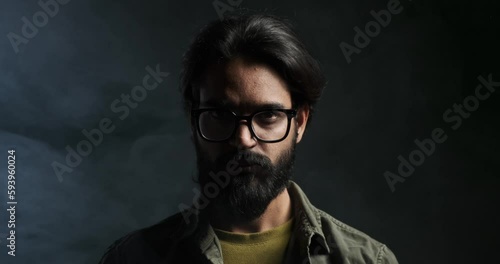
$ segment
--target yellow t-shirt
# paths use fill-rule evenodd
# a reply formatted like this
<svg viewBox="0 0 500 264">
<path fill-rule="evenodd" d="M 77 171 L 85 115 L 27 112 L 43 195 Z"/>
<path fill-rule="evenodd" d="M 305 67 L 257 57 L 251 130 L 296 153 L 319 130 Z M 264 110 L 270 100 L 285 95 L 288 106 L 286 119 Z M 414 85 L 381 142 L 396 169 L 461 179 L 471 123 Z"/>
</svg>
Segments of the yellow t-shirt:
<svg viewBox="0 0 500 264">
<path fill-rule="evenodd" d="M 269 264 L 278 264 L 282 263 L 285 256 L 286 248 L 292 234 L 293 218 L 285 223 L 273 229 L 267 231 L 255 233 L 233 233 L 213 228 L 220 242 L 222 249 L 223 262 L 226 264 L 244 264 L 248 263 Z"/>
</svg>

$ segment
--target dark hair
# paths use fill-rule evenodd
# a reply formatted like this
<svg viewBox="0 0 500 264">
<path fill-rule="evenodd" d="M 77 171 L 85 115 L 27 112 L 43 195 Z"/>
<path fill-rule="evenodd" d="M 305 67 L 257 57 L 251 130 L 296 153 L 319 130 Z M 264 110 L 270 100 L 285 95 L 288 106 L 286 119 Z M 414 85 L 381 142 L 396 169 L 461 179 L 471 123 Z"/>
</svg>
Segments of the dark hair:
<svg viewBox="0 0 500 264">
<path fill-rule="evenodd" d="M 244 57 L 271 66 L 286 82 L 290 91 L 294 107 L 299 107 L 308 104 L 310 112 L 308 123 L 310 123 L 315 104 L 320 97 L 325 84 L 325 80 L 318 63 L 309 53 L 302 42 L 298 38 L 289 23 L 275 16 L 265 14 L 243 14 L 230 16 L 213 22 L 204 27 L 194 40 L 184 56 L 183 69 L 181 76 L 181 90 L 185 111 L 189 114 L 193 108 L 198 106 L 199 92 L 195 85 L 201 78 L 206 69 L 212 64 L 226 62 L 237 57 Z"/>
</svg>

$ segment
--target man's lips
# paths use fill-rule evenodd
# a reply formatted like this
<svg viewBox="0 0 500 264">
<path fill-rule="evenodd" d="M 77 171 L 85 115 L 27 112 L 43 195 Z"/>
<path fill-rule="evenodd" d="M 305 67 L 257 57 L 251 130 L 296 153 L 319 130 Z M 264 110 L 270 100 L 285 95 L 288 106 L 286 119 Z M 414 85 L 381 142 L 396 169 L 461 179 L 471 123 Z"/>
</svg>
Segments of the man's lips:
<svg viewBox="0 0 500 264">
<path fill-rule="evenodd" d="M 247 165 L 242 165 L 239 167 L 246 168 L 251 168 L 259 166 L 258 164 L 245 164 Z"/>
<path fill-rule="evenodd" d="M 239 161 L 238 162 L 239 166 L 242 167 L 246 167 L 261 166 L 257 163 L 252 163 L 245 160 L 241 160 Z"/>
</svg>

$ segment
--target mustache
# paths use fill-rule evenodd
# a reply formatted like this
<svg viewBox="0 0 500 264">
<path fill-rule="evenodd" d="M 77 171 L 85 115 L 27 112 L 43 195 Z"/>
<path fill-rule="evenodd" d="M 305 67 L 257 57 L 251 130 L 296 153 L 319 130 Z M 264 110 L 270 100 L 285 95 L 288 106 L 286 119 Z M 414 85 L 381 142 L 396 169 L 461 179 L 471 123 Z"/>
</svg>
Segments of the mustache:
<svg viewBox="0 0 500 264">
<path fill-rule="evenodd" d="M 251 151 L 245 150 L 237 151 L 228 153 L 222 156 L 217 159 L 216 163 L 219 168 L 224 168 L 230 162 L 236 162 L 239 166 L 252 165 L 258 165 L 265 168 L 268 168 L 272 166 L 271 160 L 267 156 L 255 153 Z"/>
</svg>

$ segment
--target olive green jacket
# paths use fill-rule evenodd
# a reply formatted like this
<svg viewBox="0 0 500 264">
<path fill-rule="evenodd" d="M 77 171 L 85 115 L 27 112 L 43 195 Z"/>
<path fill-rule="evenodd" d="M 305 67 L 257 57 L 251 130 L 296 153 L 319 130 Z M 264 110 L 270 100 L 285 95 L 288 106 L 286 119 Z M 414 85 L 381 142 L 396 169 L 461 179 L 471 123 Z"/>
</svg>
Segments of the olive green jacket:
<svg viewBox="0 0 500 264">
<path fill-rule="evenodd" d="M 339 221 L 328 214 L 314 207 L 297 184 L 291 181 L 288 190 L 292 199 L 294 210 L 294 230 L 288 245 L 284 263 L 318 263 L 359 264 L 363 263 L 378 264 L 398 264 L 397 260 L 391 250 L 385 245 L 373 239 L 367 235 Z M 131 233 L 123 237 L 110 246 L 102 258 L 99 264 L 138 263 L 223 263 L 220 243 L 208 221 L 206 215 L 201 211 L 194 211 L 190 213 L 180 212 L 152 226 Z"/>
</svg>

